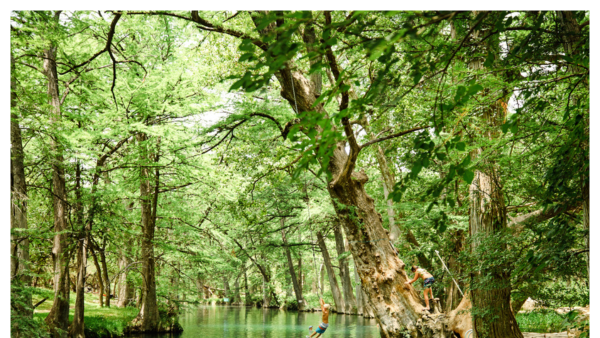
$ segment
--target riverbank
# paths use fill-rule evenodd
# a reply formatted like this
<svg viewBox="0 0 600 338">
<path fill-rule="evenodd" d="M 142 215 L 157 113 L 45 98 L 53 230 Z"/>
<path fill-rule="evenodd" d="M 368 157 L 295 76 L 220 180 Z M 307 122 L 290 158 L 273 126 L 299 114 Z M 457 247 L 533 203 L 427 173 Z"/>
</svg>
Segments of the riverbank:
<svg viewBox="0 0 600 338">
<path fill-rule="evenodd" d="M 132 320 L 138 315 L 139 309 L 132 307 L 119 308 L 114 305 L 109 308 L 100 306 L 97 294 L 88 293 L 84 302 L 85 312 L 84 318 L 86 338 L 122 337 L 134 330 L 131 325 Z M 51 290 L 43 289 L 37 289 L 37 294 L 33 296 L 33 305 L 45 298 L 48 298 L 34 310 L 34 319 L 41 324 L 47 316 L 53 304 L 53 294 Z M 174 331 L 181 330 L 181 327 L 176 319 L 167 317 L 166 313 L 159 311 L 161 317 L 161 321 L 166 323 L 161 327 L 175 327 Z M 75 301 L 75 293 L 71 292 L 70 299 L 69 322 L 72 322 L 74 313 Z"/>
</svg>

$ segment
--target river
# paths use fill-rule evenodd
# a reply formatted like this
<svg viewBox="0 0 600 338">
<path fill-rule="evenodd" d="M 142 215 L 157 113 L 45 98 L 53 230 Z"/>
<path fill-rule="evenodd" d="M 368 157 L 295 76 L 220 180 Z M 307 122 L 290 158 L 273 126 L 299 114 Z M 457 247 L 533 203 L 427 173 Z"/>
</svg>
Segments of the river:
<svg viewBox="0 0 600 338">
<path fill-rule="evenodd" d="M 312 313 L 302 312 L 283 311 L 276 309 L 267 309 L 248 307 L 222 306 L 203 306 L 186 310 L 180 314 L 180 321 L 185 331 L 178 334 L 148 334 L 132 336 L 138 338 L 207 338 L 212 337 L 235 338 L 279 338 L 294 337 L 303 338 L 309 334 L 308 327 L 312 325 L 316 328 L 321 319 L 321 312 Z M 329 320 L 330 325 L 323 337 L 330 338 L 375 338 L 380 336 L 375 319 L 366 319 L 360 316 L 337 314 L 331 314 Z"/>
</svg>

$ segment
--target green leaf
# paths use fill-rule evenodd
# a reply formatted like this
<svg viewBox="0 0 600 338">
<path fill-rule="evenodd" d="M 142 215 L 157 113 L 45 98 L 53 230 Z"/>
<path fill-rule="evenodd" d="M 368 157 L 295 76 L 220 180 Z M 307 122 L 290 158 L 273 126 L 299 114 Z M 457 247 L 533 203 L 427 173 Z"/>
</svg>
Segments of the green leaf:
<svg viewBox="0 0 600 338">
<path fill-rule="evenodd" d="M 466 142 L 460 142 L 456 143 L 456 149 L 460 151 L 465 151 L 466 144 L 464 143 Z"/>
<path fill-rule="evenodd" d="M 462 176 L 464 180 L 467 184 L 471 184 L 474 178 L 474 174 L 470 169 L 469 171 L 468 169 L 463 172 Z"/>
</svg>

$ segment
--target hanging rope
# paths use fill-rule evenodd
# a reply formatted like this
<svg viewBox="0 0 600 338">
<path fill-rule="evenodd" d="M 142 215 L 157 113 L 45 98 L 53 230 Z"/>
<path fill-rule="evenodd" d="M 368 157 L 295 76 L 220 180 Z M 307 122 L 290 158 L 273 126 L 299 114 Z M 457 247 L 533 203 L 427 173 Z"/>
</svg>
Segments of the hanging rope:
<svg viewBox="0 0 600 338">
<path fill-rule="evenodd" d="M 449 270 L 442 259 L 437 250 L 435 250 L 435 252 L 438 257 L 442 263 L 444 267 L 449 274 L 453 280 L 456 286 L 460 292 L 463 297 L 464 297 L 464 295 L 458 284 Z"/>
<path fill-rule="evenodd" d="M 315 243 L 313 237 L 312 231 L 310 231 L 311 241 L 314 244 L 311 246 L 313 257 L 313 266 L 317 280 L 318 281 L 319 281 L 319 277 L 318 272 L 316 268 L 316 257 L 314 251 L 314 247 Z M 310 208 L 310 201 L 308 197 L 308 191 L 306 191 L 307 195 L 307 205 L 308 211 L 309 225 L 313 224 L 312 223 L 311 221 Z M 322 297 L 321 296 L 319 292 L 319 287 L 317 287 L 317 293 L 319 297 L 320 298 Z M 305 189 L 306 187 L 306 180 L 305 182 Z"/>
<path fill-rule="evenodd" d="M 297 101 L 295 93 L 294 82 L 294 81 L 291 69 L 290 70 L 290 76 L 292 84 L 293 93 L 295 106 L 296 110 L 296 113 L 299 114 L 299 113 L 297 105 Z"/>
</svg>

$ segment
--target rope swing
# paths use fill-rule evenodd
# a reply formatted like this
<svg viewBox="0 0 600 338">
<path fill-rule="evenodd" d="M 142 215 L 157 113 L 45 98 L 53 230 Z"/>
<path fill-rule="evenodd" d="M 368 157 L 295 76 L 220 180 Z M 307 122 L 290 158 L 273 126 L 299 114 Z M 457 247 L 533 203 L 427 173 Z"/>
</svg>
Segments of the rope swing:
<svg viewBox="0 0 600 338">
<path fill-rule="evenodd" d="M 315 243 L 313 237 L 313 231 L 310 231 L 311 240 L 312 244 L 311 246 L 313 257 L 313 267 L 315 272 L 315 276 L 317 281 L 319 280 L 318 272 L 316 268 L 316 257 L 314 251 L 314 247 Z M 311 223 L 312 224 L 311 220 L 310 209 L 310 199 L 308 198 L 308 194 L 306 182 L 305 180 L 305 184 L 307 199 L 307 209 L 308 211 L 309 227 Z M 317 293 L 320 299 L 321 298 L 322 298 L 319 292 L 319 287 L 317 287 Z"/>
</svg>

